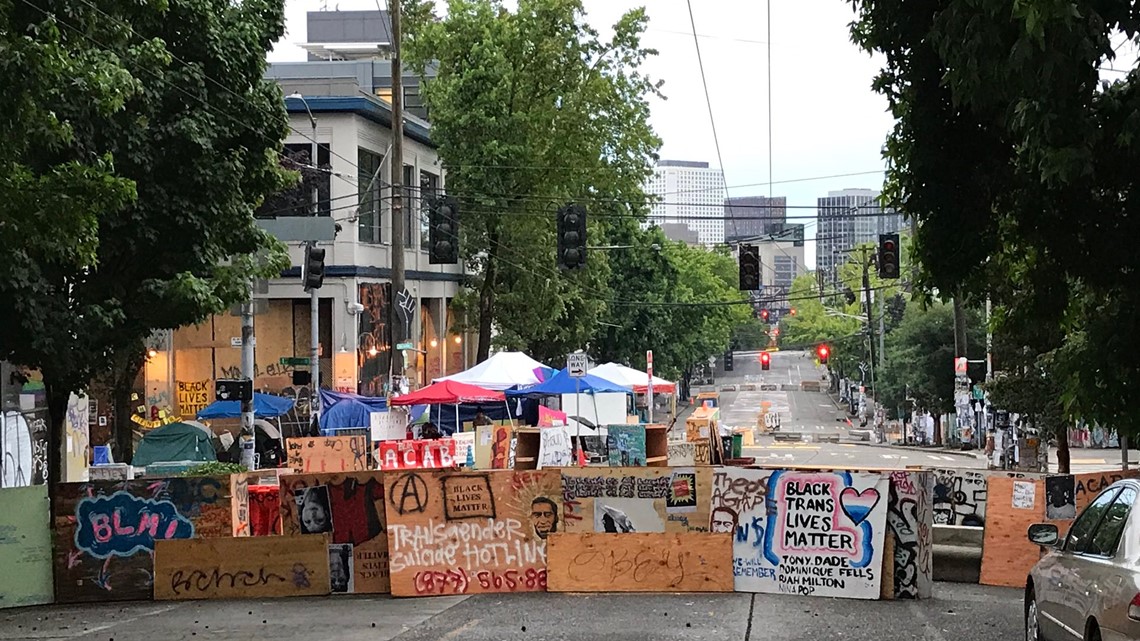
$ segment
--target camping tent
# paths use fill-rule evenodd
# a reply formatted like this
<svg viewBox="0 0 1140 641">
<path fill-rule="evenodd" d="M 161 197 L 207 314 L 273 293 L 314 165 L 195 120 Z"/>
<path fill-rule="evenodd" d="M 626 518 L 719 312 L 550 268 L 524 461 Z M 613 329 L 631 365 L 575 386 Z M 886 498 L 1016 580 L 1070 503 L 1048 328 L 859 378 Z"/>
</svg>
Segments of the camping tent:
<svg viewBox="0 0 1140 641">
<path fill-rule="evenodd" d="M 611 362 L 592 368 L 589 373 L 617 384 L 629 387 L 639 394 L 646 393 L 648 386 L 648 376 L 646 372 Z M 654 393 L 671 394 L 676 393 L 676 384 L 657 377 L 653 376 Z"/>
<path fill-rule="evenodd" d="M 435 382 L 446 381 L 453 381 L 465 383 L 492 390 L 503 390 L 515 387 L 533 385 L 542 381 L 538 372 L 549 371 L 543 364 L 521 352 L 500 352 L 491 356 L 485 361 L 467 370 L 453 375 L 435 379 Z"/>
<path fill-rule="evenodd" d="M 254 410 L 256 418 L 274 418 L 287 413 L 293 408 L 295 402 L 291 399 L 262 393 L 254 393 Z M 202 420 L 229 419 L 241 417 L 241 403 L 237 401 L 222 401 L 218 400 L 198 412 L 197 419 Z"/>
<path fill-rule="evenodd" d="M 588 373 L 583 377 L 579 378 L 571 377 L 567 369 L 559 370 L 552 378 L 540 383 L 515 390 L 509 390 L 505 392 L 507 396 L 512 398 L 519 397 L 534 398 L 567 394 L 622 393 L 633 394 L 632 388 L 618 384 L 604 378 Z"/>
<path fill-rule="evenodd" d="M 321 390 L 320 397 L 322 410 L 320 416 L 320 430 L 323 435 L 335 435 L 340 430 L 350 429 L 369 428 L 371 419 L 370 415 L 374 412 L 385 412 L 388 408 L 386 399 L 382 397 L 370 397 L 350 393 Z"/>
<path fill-rule="evenodd" d="M 390 404 L 394 406 L 425 405 L 443 404 L 484 403 L 498 401 L 506 401 L 503 392 L 489 390 L 481 387 L 452 380 L 443 380 L 412 393 L 392 398 Z"/>
<path fill-rule="evenodd" d="M 211 436 L 208 432 L 196 426 L 180 422 L 176 422 L 152 430 L 143 437 L 135 451 L 131 465 L 142 467 L 158 462 L 198 461 L 205 462 L 216 461 L 217 459 Z"/>
</svg>

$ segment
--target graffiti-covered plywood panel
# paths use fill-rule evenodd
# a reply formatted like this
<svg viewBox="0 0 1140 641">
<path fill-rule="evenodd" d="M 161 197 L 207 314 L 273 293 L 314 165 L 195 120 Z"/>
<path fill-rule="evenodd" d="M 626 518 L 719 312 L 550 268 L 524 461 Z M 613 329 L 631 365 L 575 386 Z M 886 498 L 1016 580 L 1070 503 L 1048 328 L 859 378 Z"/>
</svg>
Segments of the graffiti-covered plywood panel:
<svg viewBox="0 0 1140 641">
<path fill-rule="evenodd" d="M 890 499 L 888 503 L 887 523 L 889 532 L 894 539 L 893 594 L 894 598 L 926 599 L 932 597 L 933 533 L 933 513 L 931 501 L 934 475 L 930 472 L 909 470 L 891 472 Z"/>
<path fill-rule="evenodd" d="M 983 527 L 985 523 L 987 496 L 987 476 L 984 471 L 961 469 L 935 469 L 932 507 L 935 524 Z"/>
<path fill-rule="evenodd" d="M 333 593 L 385 593 L 389 591 L 388 545 L 384 499 L 383 472 L 374 471 L 330 474 L 294 474 L 280 476 L 281 518 L 283 535 L 292 536 L 329 534 L 330 542 L 328 557 Z"/>
<path fill-rule="evenodd" d="M 343 436 L 339 437 L 286 438 L 288 465 L 294 470 L 304 473 L 319 473 L 364 471 L 368 469 L 369 444 L 366 436 Z"/>
<path fill-rule="evenodd" d="M 156 540 L 230 537 L 233 533 L 233 512 L 231 502 L 231 479 L 227 477 L 190 477 L 62 484 L 58 492 L 59 505 L 54 525 L 53 563 L 56 600 L 62 602 L 151 599 L 153 584 L 153 551 Z"/>
<path fill-rule="evenodd" d="M 883 559 L 889 479 L 881 474 L 841 472 L 810 472 L 730 468 L 719 468 L 714 477 L 711 519 L 712 532 L 734 532 L 734 578 L 736 591 L 879 599 Z"/>
<path fill-rule="evenodd" d="M 413 596 L 528 591 L 545 591 L 547 582 L 546 537 L 562 528 L 560 474 L 555 470 L 468 472 L 413 470 L 384 474 L 387 513 L 391 591 L 394 596 Z"/>
<path fill-rule="evenodd" d="M 562 494 L 566 525 L 565 531 L 575 533 L 682 532 L 707 532 L 713 467 L 702 467 L 652 468 L 641 467 L 613 468 L 562 468 Z"/>
<path fill-rule="evenodd" d="M 634 533 L 617 535 L 557 533 L 549 538 L 548 556 L 549 560 L 548 590 L 559 592 L 733 592 L 732 565 L 732 539 L 730 534 L 668 532 L 664 533 Z"/>
<path fill-rule="evenodd" d="M 327 535 L 316 537 L 248 537 L 221 539 L 170 540 L 156 542 L 154 560 L 155 571 L 154 599 L 161 600 L 260 598 L 327 595 L 330 589 Z"/>
</svg>

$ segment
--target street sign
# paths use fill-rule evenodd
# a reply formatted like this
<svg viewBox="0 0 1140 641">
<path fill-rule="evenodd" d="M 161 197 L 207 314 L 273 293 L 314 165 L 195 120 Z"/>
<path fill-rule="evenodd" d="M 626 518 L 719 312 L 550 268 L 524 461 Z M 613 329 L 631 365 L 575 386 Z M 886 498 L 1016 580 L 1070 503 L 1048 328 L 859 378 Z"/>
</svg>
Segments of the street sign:
<svg viewBox="0 0 1140 641">
<path fill-rule="evenodd" d="M 569 375 L 574 378 L 581 378 L 586 375 L 588 366 L 588 359 L 585 353 L 578 352 L 567 355 L 567 367 Z"/>
<path fill-rule="evenodd" d="M 237 348 L 241 348 L 243 345 L 242 337 L 231 337 L 231 347 Z M 252 337 L 251 342 L 252 346 L 256 346 L 256 337 Z"/>
<path fill-rule="evenodd" d="M 398 351 L 410 350 L 414 349 L 414 344 L 410 342 L 401 342 L 403 343 L 398 343 L 396 347 Z"/>
<path fill-rule="evenodd" d="M 283 366 L 309 366 L 312 360 L 308 357 L 281 357 L 279 360 L 279 364 Z"/>
</svg>

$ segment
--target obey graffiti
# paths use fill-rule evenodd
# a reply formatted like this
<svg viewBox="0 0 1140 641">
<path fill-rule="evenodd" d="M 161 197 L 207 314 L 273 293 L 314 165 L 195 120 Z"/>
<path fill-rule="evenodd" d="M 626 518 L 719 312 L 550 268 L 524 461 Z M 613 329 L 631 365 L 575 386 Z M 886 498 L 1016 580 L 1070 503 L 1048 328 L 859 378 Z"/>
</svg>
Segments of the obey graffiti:
<svg viewBox="0 0 1140 641">
<path fill-rule="evenodd" d="M 108 496 L 88 497 L 79 501 L 76 510 L 76 528 L 74 540 L 77 549 L 96 558 L 105 559 L 113 556 L 129 557 L 140 551 L 153 551 L 155 539 L 184 539 L 194 537 L 194 525 L 179 513 L 174 504 L 170 501 L 136 497 L 123 490 Z"/>
</svg>

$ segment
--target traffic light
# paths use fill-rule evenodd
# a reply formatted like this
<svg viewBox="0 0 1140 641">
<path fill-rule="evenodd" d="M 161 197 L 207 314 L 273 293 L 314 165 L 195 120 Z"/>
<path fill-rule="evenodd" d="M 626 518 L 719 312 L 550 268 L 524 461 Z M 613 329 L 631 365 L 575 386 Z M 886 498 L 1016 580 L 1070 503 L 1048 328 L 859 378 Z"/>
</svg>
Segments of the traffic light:
<svg viewBox="0 0 1140 641">
<path fill-rule="evenodd" d="M 769 370 L 771 362 L 771 357 L 769 352 L 761 352 L 760 357 L 761 366 L 762 370 Z"/>
<path fill-rule="evenodd" d="M 567 204 L 559 209 L 557 215 L 557 263 L 559 268 L 565 270 L 579 269 L 586 265 L 586 252 L 587 230 L 586 211 L 583 206 L 575 204 Z"/>
<path fill-rule="evenodd" d="M 796 314 L 796 310 L 793 306 L 791 309 L 790 307 L 789 314 L 791 316 L 795 316 Z"/>
<path fill-rule="evenodd" d="M 817 349 L 817 353 L 819 360 L 821 364 L 827 364 L 830 352 L 828 346 L 824 345 L 819 345 Z"/>
<path fill-rule="evenodd" d="M 436 197 L 429 200 L 429 264 L 457 264 L 459 259 L 458 226 L 458 204 L 454 197 L 448 196 L 442 198 Z"/>
<path fill-rule="evenodd" d="M 733 371 L 734 367 L 734 355 L 732 350 L 729 350 L 724 353 L 724 372 Z"/>
<path fill-rule="evenodd" d="M 899 234 L 895 233 L 879 235 L 878 274 L 880 278 L 886 278 L 895 279 L 899 278 L 900 272 L 899 243 Z"/>
<path fill-rule="evenodd" d="M 307 242 L 305 248 L 305 255 L 302 267 L 302 278 L 304 285 L 304 290 L 309 291 L 314 289 L 318 289 L 323 285 L 324 271 L 325 249 L 317 247 L 315 242 Z"/>
<path fill-rule="evenodd" d="M 743 291 L 755 291 L 761 289 L 760 280 L 760 260 L 758 247 L 754 245 L 741 245 L 739 253 L 739 289 Z"/>
<path fill-rule="evenodd" d="M 769 319 L 770 313 L 768 309 L 761 309 L 759 314 L 762 321 L 767 322 Z"/>
</svg>

